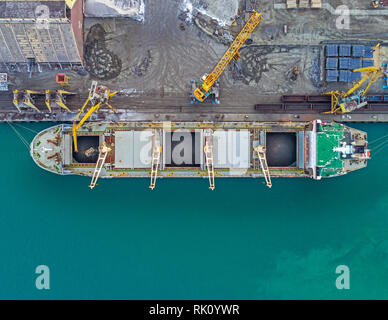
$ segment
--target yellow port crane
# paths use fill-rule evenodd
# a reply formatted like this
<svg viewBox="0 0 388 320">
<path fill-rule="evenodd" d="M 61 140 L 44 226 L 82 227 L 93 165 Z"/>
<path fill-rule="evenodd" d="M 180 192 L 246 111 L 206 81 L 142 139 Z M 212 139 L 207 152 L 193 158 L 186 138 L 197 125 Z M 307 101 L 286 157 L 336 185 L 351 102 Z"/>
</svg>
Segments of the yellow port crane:
<svg viewBox="0 0 388 320">
<path fill-rule="evenodd" d="M 222 73 L 233 58 L 238 59 L 240 55 L 239 50 L 257 26 L 262 19 L 261 14 L 255 11 L 254 10 L 249 19 L 246 23 L 243 28 L 238 35 L 234 40 L 224 55 L 210 74 L 205 74 L 202 78 L 203 82 L 200 87 L 196 88 L 193 93 L 194 98 L 198 100 L 199 102 L 203 102 L 211 93 L 211 89 Z"/>
<path fill-rule="evenodd" d="M 77 137 L 77 133 L 79 129 L 83 124 L 94 112 L 98 112 L 99 108 L 103 104 L 107 105 L 113 112 L 117 112 L 109 103 L 110 98 L 117 94 L 117 92 L 111 92 L 106 86 L 98 85 L 96 81 L 93 81 L 89 93 L 89 95 L 83 106 L 76 117 L 73 122 L 73 136 L 74 150 L 78 153 Z M 78 123 L 77 122 L 81 116 L 89 102 L 90 102 L 92 106 Z"/>
<path fill-rule="evenodd" d="M 381 68 L 375 67 L 365 67 L 367 68 L 354 69 L 353 72 L 367 72 L 358 82 L 357 81 L 351 89 L 346 92 L 336 91 L 331 91 L 324 94 L 331 95 L 331 110 L 325 113 L 331 113 L 333 114 L 338 112 L 343 113 L 348 113 L 360 108 L 366 105 L 367 101 L 365 100 L 365 96 L 368 91 L 373 83 L 377 80 L 379 76 L 383 74 Z M 367 86 L 364 90 L 360 89 L 361 85 L 368 80 L 369 78 L 369 82 Z"/>
<path fill-rule="evenodd" d="M 68 112 L 72 112 L 71 111 L 65 104 L 65 99 L 64 95 L 69 95 L 73 94 L 73 93 L 63 90 L 56 90 L 55 93 L 55 98 L 54 102 L 60 107 L 68 111 Z M 52 91 L 48 89 L 46 90 L 45 91 L 45 102 L 47 107 L 50 112 L 52 112 L 52 101 L 51 97 L 52 95 Z"/>
<path fill-rule="evenodd" d="M 36 110 L 34 111 L 40 112 L 40 110 L 34 105 L 33 100 L 31 95 L 34 94 L 42 94 L 38 91 L 32 90 L 27 89 L 20 91 L 16 89 L 14 90 L 13 91 L 13 103 L 20 113 L 21 111 L 22 113 L 21 107 L 30 107 L 34 109 Z M 22 101 L 18 100 L 20 99 L 20 95 L 22 95 Z"/>
</svg>

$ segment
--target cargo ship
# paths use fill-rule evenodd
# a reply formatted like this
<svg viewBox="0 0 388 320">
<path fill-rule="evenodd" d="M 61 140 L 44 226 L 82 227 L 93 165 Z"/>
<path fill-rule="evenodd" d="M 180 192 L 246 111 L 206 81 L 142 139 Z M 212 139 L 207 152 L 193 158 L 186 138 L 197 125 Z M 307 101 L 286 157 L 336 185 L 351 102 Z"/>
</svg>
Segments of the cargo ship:
<svg viewBox="0 0 388 320">
<path fill-rule="evenodd" d="M 267 185 L 271 186 L 270 179 L 274 177 L 306 177 L 318 180 L 322 178 L 335 177 L 366 167 L 370 155 L 366 133 L 339 123 L 315 120 L 310 122 L 219 122 L 215 123 L 193 122 L 87 122 L 77 131 L 78 151 L 74 150 L 74 133 L 70 124 L 60 124 L 46 129 L 37 134 L 31 143 L 30 152 L 35 163 L 44 170 L 61 175 L 80 175 L 92 177 L 91 187 L 94 187 L 98 177 L 103 178 L 136 177 L 151 178 L 151 188 L 155 187 L 156 177 L 196 177 L 209 178 L 210 187 L 214 187 L 214 178 L 223 177 L 239 177 L 266 178 Z"/>
</svg>

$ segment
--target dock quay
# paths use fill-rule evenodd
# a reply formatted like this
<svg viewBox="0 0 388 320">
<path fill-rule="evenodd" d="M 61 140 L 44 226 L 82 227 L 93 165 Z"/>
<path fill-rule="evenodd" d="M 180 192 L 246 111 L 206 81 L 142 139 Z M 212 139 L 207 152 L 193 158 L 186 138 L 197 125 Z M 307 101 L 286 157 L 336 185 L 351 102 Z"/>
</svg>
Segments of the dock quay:
<svg viewBox="0 0 388 320">
<path fill-rule="evenodd" d="M 92 115 L 88 121 L 92 122 L 103 121 L 121 122 L 134 121 L 192 121 L 196 120 L 207 121 L 286 121 L 311 121 L 316 119 L 320 119 L 324 121 L 347 122 L 380 123 L 388 123 L 388 112 L 374 111 L 372 110 L 355 112 L 350 115 L 341 115 L 323 114 L 314 110 L 299 110 L 295 109 L 282 112 L 258 111 L 253 108 L 242 113 L 233 113 L 222 108 L 208 112 L 201 110 L 203 112 L 196 112 L 190 108 L 184 107 L 170 107 L 165 110 L 150 108 L 148 112 L 140 111 L 132 108 L 124 109 L 117 109 L 118 113 L 114 113 L 109 110 L 101 110 L 98 114 Z M 23 113 L 12 111 L 2 111 L 0 114 L 0 122 L 72 122 L 77 113 L 61 112 L 61 111 L 49 113 L 39 112 L 34 111 Z"/>
<path fill-rule="evenodd" d="M 281 97 L 279 103 L 260 103 L 250 106 L 225 107 L 221 105 L 209 105 L 171 106 L 167 107 L 153 106 L 148 107 L 131 105 L 131 97 L 117 96 L 115 103 L 117 113 L 103 106 L 98 113 L 92 114 L 88 120 L 93 122 L 104 121 L 120 122 L 135 121 L 210 121 L 214 122 L 227 121 L 311 121 L 317 119 L 325 121 L 345 122 L 384 123 L 388 122 L 388 96 L 370 96 L 368 105 L 349 114 L 325 114 L 331 108 L 326 96 L 287 95 Z M 68 97 L 67 104 L 72 112 L 57 108 L 53 108 L 52 112 L 48 112 L 45 106 L 43 97 L 36 97 L 35 102 L 40 112 L 32 108 L 20 112 L 12 105 L 12 94 L 3 92 L 0 96 L 0 122 L 72 122 L 77 114 L 80 107 L 87 97 L 76 95 Z"/>
</svg>

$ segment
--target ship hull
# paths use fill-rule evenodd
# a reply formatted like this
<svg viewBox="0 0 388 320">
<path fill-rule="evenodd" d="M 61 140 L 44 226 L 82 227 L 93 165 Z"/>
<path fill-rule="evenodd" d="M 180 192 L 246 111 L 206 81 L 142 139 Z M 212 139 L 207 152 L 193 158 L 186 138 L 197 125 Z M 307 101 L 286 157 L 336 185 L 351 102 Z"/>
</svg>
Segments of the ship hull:
<svg viewBox="0 0 388 320">
<path fill-rule="evenodd" d="M 214 152 L 214 177 L 225 177 L 252 178 L 263 177 L 263 171 L 254 147 L 265 145 L 269 170 L 271 177 L 308 177 L 316 179 L 339 176 L 366 166 L 366 159 L 353 158 L 345 159 L 340 151 L 327 150 L 328 146 L 340 148 L 346 143 L 356 145 L 363 151 L 367 145 L 366 133 L 340 124 L 322 123 L 318 120 L 311 122 L 224 122 L 216 123 L 182 122 L 178 123 L 164 122 L 86 123 L 78 132 L 78 152 L 74 151 L 71 125 L 62 124 L 44 130 L 35 137 L 31 144 L 31 156 L 39 167 L 51 172 L 62 175 L 75 175 L 92 176 L 97 162 L 99 148 L 104 142 L 110 149 L 100 173 L 100 178 L 149 178 L 152 170 L 152 161 L 154 146 L 159 145 L 161 151 L 157 167 L 157 176 L 165 178 L 177 177 L 188 178 L 207 178 L 209 174 L 204 147 L 207 141 L 212 141 Z M 351 137 L 358 137 L 352 143 Z"/>
</svg>

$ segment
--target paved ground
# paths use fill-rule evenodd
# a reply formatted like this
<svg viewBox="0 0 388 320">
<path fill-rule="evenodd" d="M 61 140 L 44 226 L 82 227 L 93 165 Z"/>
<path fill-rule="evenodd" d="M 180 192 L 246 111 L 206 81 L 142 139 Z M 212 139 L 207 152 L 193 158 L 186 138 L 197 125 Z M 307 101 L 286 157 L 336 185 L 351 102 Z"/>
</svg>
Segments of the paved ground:
<svg viewBox="0 0 388 320">
<path fill-rule="evenodd" d="M 105 34 L 98 36 L 99 42 L 93 44 L 92 57 L 103 64 L 107 59 L 113 63 L 105 69 L 92 70 L 89 64 L 90 75 L 81 76 L 73 72 L 69 74 L 71 78 L 69 90 L 80 93 L 85 93 L 91 81 L 91 74 L 108 74 L 101 82 L 116 90 L 120 90 L 129 99 L 120 99 L 120 108 L 139 106 L 147 108 L 158 107 L 181 106 L 189 107 L 190 78 L 198 78 L 213 67 L 228 47 L 201 31 L 195 24 L 185 25 L 185 30 L 181 30 L 180 9 L 183 0 L 164 0 L 162 6 L 159 0 L 145 0 L 145 24 L 126 19 L 95 19 L 89 18 L 85 20 L 85 37 L 86 41 L 90 30 L 105 30 Z M 233 80 L 232 67 L 225 71 L 221 81 L 221 107 L 247 110 L 257 103 L 277 102 L 282 94 L 303 94 L 324 92 L 327 88 L 319 87 L 311 78 L 315 62 L 319 62 L 322 41 L 345 40 L 375 42 L 382 39 L 387 39 L 388 21 L 387 16 L 351 16 L 350 30 L 339 30 L 335 27 L 336 15 L 326 9 L 314 10 L 287 10 L 274 8 L 274 3 L 283 3 L 286 1 L 261 1 L 257 9 L 263 13 L 263 20 L 252 36 L 253 44 L 240 50 L 242 57 L 240 66 L 244 72 L 242 81 Z M 32 79 L 26 79 L 18 75 L 11 75 L 10 80 L 19 88 L 42 89 L 55 88 L 55 73 L 34 74 Z M 348 3 L 351 9 L 369 9 L 364 0 L 335 1 L 323 0 L 334 8 L 343 2 Z M 294 81 L 290 80 L 294 66 L 300 67 L 301 75 Z M 370 91 L 382 94 L 380 81 Z M 387 48 L 382 48 L 380 53 L 382 57 L 388 57 Z M 191 105 L 194 111 L 202 106 Z M 284 25 L 287 25 L 288 33 L 284 33 Z"/>
</svg>

